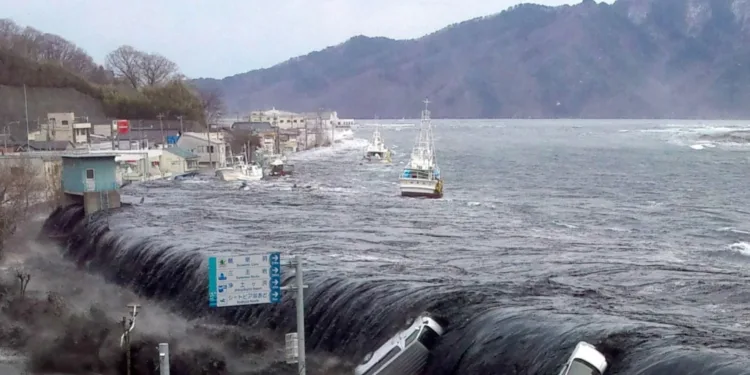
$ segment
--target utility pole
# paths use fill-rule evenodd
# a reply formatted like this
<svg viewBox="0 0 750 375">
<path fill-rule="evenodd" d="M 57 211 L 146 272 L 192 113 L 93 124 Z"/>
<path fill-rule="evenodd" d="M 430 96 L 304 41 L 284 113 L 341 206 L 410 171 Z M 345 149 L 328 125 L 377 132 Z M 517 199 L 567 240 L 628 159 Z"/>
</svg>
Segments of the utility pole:
<svg viewBox="0 0 750 375">
<path fill-rule="evenodd" d="M 123 333 L 121 337 L 120 346 L 123 347 L 124 345 L 126 352 L 126 375 L 131 375 L 131 347 L 130 332 L 134 329 L 135 325 L 136 317 L 138 314 L 138 308 L 141 306 L 137 304 L 129 304 L 127 307 L 131 316 L 129 320 L 125 317 L 122 318 L 122 323 Z"/>
<path fill-rule="evenodd" d="M 306 115 L 304 119 L 303 117 L 303 121 L 305 121 L 305 125 L 304 123 L 305 129 L 305 150 L 308 150 L 309 148 L 309 137 L 308 122 L 306 117 Z"/>
<path fill-rule="evenodd" d="M 184 116 L 180 115 L 175 117 L 178 118 L 180 122 L 180 134 L 181 136 L 184 132 L 183 119 Z"/>
<path fill-rule="evenodd" d="M 164 131 L 163 122 L 164 114 L 160 113 L 157 116 L 160 122 L 160 125 L 162 140 L 163 141 L 162 146 L 165 147 L 166 145 L 166 139 Z"/>
<path fill-rule="evenodd" d="M 29 126 L 28 112 L 27 93 L 26 86 L 24 83 L 23 87 L 24 91 L 25 112 L 26 131 L 27 135 L 26 137 L 27 139 L 27 152 L 29 152 L 32 150 L 30 149 L 29 134 L 30 133 Z"/>
<path fill-rule="evenodd" d="M 299 255 L 295 255 L 292 265 L 295 266 L 295 286 L 286 286 L 281 288 L 281 290 L 292 290 L 296 291 L 295 299 L 297 320 L 297 342 L 298 356 L 297 360 L 298 368 L 298 374 L 302 375 L 306 375 L 305 332 L 304 305 L 304 289 L 308 286 L 304 285 L 303 274 L 303 266 L 302 257 Z"/>
<path fill-rule="evenodd" d="M 160 343 L 158 347 L 159 353 L 159 365 L 160 375 L 170 375 L 169 352 L 169 348 L 168 343 Z"/>
<path fill-rule="evenodd" d="M 273 125 L 275 128 L 275 151 L 274 149 L 275 154 L 281 154 L 280 145 L 280 135 L 279 128 L 277 122 L 277 117 L 274 116 L 273 121 Z"/>
<path fill-rule="evenodd" d="M 206 150 L 207 150 L 209 158 L 209 166 L 210 168 L 213 164 L 212 153 L 212 144 L 210 138 L 210 125 L 208 120 L 206 120 L 206 124 L 207 146 Z"/>
</svg>

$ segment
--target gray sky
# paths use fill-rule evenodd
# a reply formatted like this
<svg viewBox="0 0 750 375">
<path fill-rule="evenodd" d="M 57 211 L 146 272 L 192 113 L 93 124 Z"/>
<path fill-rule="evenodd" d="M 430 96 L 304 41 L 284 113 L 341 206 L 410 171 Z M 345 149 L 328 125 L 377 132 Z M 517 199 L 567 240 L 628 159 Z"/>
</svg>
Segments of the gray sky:
<svg viewBox="0 0 750 375">
<path fill-rule="evenodd" d="M 108 52 L 123 44 L 129 44 L 141 50 L 160 53 L 176 62 L 187 76 L 221 78 L 255 69 L 268 67 L 293 57 L 340 43 L 355 35 L 384 36 L 399 39 L 419 37 L 453 23 L 498 12 L 522 1 L 509 0 L 126 0 L 0 0 L 1 17 L 11 18 L 23 26 L 31 26 L 46 32 L 58 34 L 82 47 L 101 64 Z M 549 5 L 581 2 L 558 0 L 538 0 L 533 2 Z"/>
</svg>

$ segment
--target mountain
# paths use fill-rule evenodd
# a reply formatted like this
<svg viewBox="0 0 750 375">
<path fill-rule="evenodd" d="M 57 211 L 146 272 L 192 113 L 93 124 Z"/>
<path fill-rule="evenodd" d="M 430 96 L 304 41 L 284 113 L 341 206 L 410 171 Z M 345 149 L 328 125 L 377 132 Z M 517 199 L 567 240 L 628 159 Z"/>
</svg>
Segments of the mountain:
<svg viewBox="0 0 750 375">
<path fill-rule="evenodd" d="M 618 0 L 612 5 L 586 0 L 574 6 L 549 7 L 531 4 L 518 5 L 498 14 L 456 24 L 417 39 L 403 40 L 357 36 L 339 45 L 291 59 L 275 66 L 219 79 L 200 79 L 193 81 L 198 87 L 222 91 L 230 111 L 244 111 L 272 106 L 297 111 L 309 111 L 320 107 L 336 109 L 342 116 L 362 118 L 417 118 L 424 96 L 434 102 L 434 116 L 446 118 L 737 118 L 750 116 L 750 42 L 750 0 Z"/>
</svg>

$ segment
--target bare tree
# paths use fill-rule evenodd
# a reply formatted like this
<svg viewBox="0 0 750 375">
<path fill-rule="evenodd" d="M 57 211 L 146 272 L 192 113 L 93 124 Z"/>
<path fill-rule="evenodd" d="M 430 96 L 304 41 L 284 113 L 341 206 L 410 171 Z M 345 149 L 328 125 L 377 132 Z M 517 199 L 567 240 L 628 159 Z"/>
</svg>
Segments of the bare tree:
<svg viewBox="0 0 750 375">
<path fill-rule="evenodd" d="M 0 48 L 12 50 L 18 35 L 22 32 L 22 28 L 13 21 L 9 19 L 0 19 Z"/>
<path fill-rule="evenodd" d="M 178 68 L 177 64 L 162 55 L 154 53 L 155 54 L 142 54 L 139 63 L 144 84 L 148 86 L 153 86 L 162 84 L 171 80 L 177 76 L 178 72 Z"/>
<path fill-rule="evenodd" d="M 39 190 L 40 182 L 35 180 L 37 177 L 31 164 L 28 160 L 22 159 L 15 161 L 6 158 L 0 166 L 0 255 L 2 255 L 6 242 L 16 231 L 19 225 L 22 225 L 28 213 L 29 207 Z"/>
<path fill-rule="evenodd" d="M 106 60 L 106 67 L 114 72 L 115 77 L 124 80 L 134 88 L 138 89 L 142 86 L 144 79 L 141 67 L 141 62 L 144 54 L 131 46 L 123 45 L 107 55 Z"/>
<path fill-rule="evenodd" d="M 217 122 L 223 116 L 224 108 L 223 97 L 221 93 L 217 88 L 212 90 L 208 90 L 200 91 L 199 93 L 201 104 L 207 127 Z"/>
</svg>

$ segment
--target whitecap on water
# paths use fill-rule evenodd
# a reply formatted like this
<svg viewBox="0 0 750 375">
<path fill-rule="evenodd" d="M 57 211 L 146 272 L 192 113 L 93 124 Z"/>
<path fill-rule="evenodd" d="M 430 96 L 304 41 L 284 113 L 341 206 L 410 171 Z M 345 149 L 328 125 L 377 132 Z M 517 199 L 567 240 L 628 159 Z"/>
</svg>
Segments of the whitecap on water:
<svg viewBox="0 0 750 375">
<path fill-rule="evenodd" d="M 737 252 L 743 255 L 750 256 L 750 243 L 746 242 L 738 242 L 730 245 L 729 244 L 729 249 L 733 251 Z"/>
</svg>

